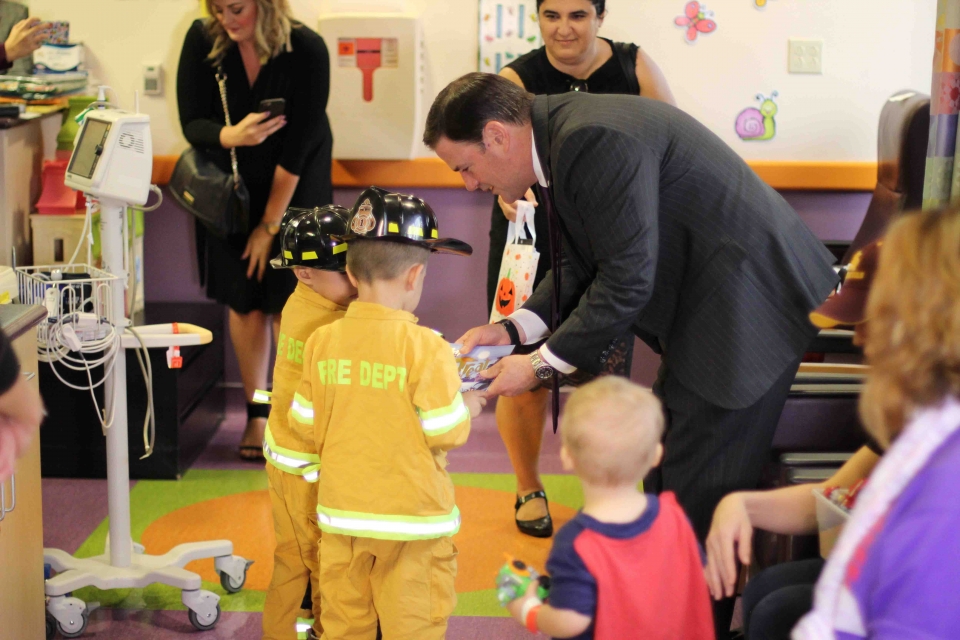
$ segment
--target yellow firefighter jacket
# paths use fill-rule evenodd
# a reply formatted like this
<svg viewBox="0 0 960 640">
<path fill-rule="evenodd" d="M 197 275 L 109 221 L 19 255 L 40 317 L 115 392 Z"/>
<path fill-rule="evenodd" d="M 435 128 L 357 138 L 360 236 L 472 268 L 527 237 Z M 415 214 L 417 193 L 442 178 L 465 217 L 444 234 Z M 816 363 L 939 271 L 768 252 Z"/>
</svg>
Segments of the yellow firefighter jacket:
<svg viewBox="0 0 960 640">
<path fill-rule="evenodd" d="M 444 468 L 445 451 L 465 444 L 469 432 L 470 415 L 460 393 L 458 369 L 450 346 L 432 330 L 419 326 L 413 314 L 359 301 L 352 303 L 343 319 L 317 330 L 304 346 L 304 375 L 290 411 L 290 421 L 314 427 L 316 451 L 321 462 L 317 510 L 321 531 L 354 536 L 392 540 L 428 539 L 452 535 L 459 530 L 460 514 L 455 504 L 453 483 Z"/>
<path fill-rule="evenodd" d="M 288 419 L 288 412 L 304 369 L 304 345 L 314 331 L 343 317 L 345 308 L 331 302 L 302 283 L 298 284 L 286 303 L 282 312 L 273 379 L 272 405 L 264 440 L 264 455 L 268 462 L 282 470 L 302 476 L 309 481 L 316 481 L 319 461 L 317 457 L 312 426 L 306 426 Z"/>
</svg>

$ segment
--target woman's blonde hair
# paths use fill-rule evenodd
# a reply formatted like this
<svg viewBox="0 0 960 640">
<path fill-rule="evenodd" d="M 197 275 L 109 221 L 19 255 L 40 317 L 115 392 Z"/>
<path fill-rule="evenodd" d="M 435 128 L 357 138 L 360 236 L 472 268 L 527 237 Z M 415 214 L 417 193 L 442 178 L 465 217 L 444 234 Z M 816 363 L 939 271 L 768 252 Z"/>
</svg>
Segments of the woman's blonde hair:
<svg viewBox="0 0 960 640">
<path fill-rule="evenodd" d="M 283 51 L 291 51 L 290 36 L 294 23 L 288 0 L 255 0 L 257 11 L 257 18 L 255 28 L 255 47 L 261 64 L 265 64 Z M 206 22 L 206 28 L 213 41 L 213 46 L 208 59 L 219 66 L 232 43 L 226 31 L 216 17 L 216 7 L 212 0 L 205 0 L 206 8 L 210 16 Z"/>
<path fill-rule="evenodd" d="M 936 403 L 947 395 L 960 396 L 960 207 L 914 214 L 901 219 L 892 226 L 880 250 L 879 266 L 867 303 L 867 318 L 864 351 L 871 370 L 859 402 L 860 416 L 868 429 L 884 447 L 899 434 L 915 410 Z"/>
</svg>

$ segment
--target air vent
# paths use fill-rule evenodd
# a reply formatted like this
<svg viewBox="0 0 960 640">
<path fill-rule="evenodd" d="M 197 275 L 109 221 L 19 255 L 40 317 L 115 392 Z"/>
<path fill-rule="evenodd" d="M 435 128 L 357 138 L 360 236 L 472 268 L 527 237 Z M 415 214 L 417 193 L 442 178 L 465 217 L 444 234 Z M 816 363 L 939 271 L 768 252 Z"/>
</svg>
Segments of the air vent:
<svg viewBox="0 0 960 640">
<path fill-rule="evenodd" d="M 118 143 L 121 148 L 127 149 L 131 149 L 137 153 L 142 154 L 144 153 L 144 142 L 143 137 L 130 132 L 123 132 L 119 138 Z"/>
</svg>

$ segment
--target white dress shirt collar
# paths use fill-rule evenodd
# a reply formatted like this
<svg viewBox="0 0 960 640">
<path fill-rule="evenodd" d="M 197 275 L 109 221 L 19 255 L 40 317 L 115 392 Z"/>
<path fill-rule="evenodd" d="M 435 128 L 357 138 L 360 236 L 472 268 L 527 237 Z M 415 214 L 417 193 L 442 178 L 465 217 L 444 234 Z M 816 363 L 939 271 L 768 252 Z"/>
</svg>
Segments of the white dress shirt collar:
<svg viewBox="0 0 960 640">
<path fill-rule="evenodd" d="M 532 154 L 533 168 L 539 185 L 545 188 L 549 186 L 549 184 L 544 176 L 537 149 L 535 138 L 532 134 L 531 136 L 532 144 Z"/>
</svg>

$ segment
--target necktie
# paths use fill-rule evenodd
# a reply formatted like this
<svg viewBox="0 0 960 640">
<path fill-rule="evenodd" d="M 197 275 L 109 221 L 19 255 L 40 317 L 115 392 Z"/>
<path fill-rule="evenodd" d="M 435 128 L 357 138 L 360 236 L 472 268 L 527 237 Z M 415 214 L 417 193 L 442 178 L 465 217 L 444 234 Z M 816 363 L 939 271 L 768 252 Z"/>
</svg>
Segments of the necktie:
<svg viewBox="0 0 960 640">
<path fill-rule="evenodd" d="M 544 206 L 548 222 L 548 232 L 550 248 L 550 255 L 553 284 L 553 290 L 551 298 L 551 308 L 550 327 L 551 333 L 556 331 L 561 323 L 560 297 L 561 287 L 561 232 L 560 223 L 556 213 L 550 189 L 538 185 L 540 200 Z M 559 395 L 559 372 L 555 372 L 552 378 L 552 400 L 553 432 L 557 433 L 560 400 Z"/>
</svg>

